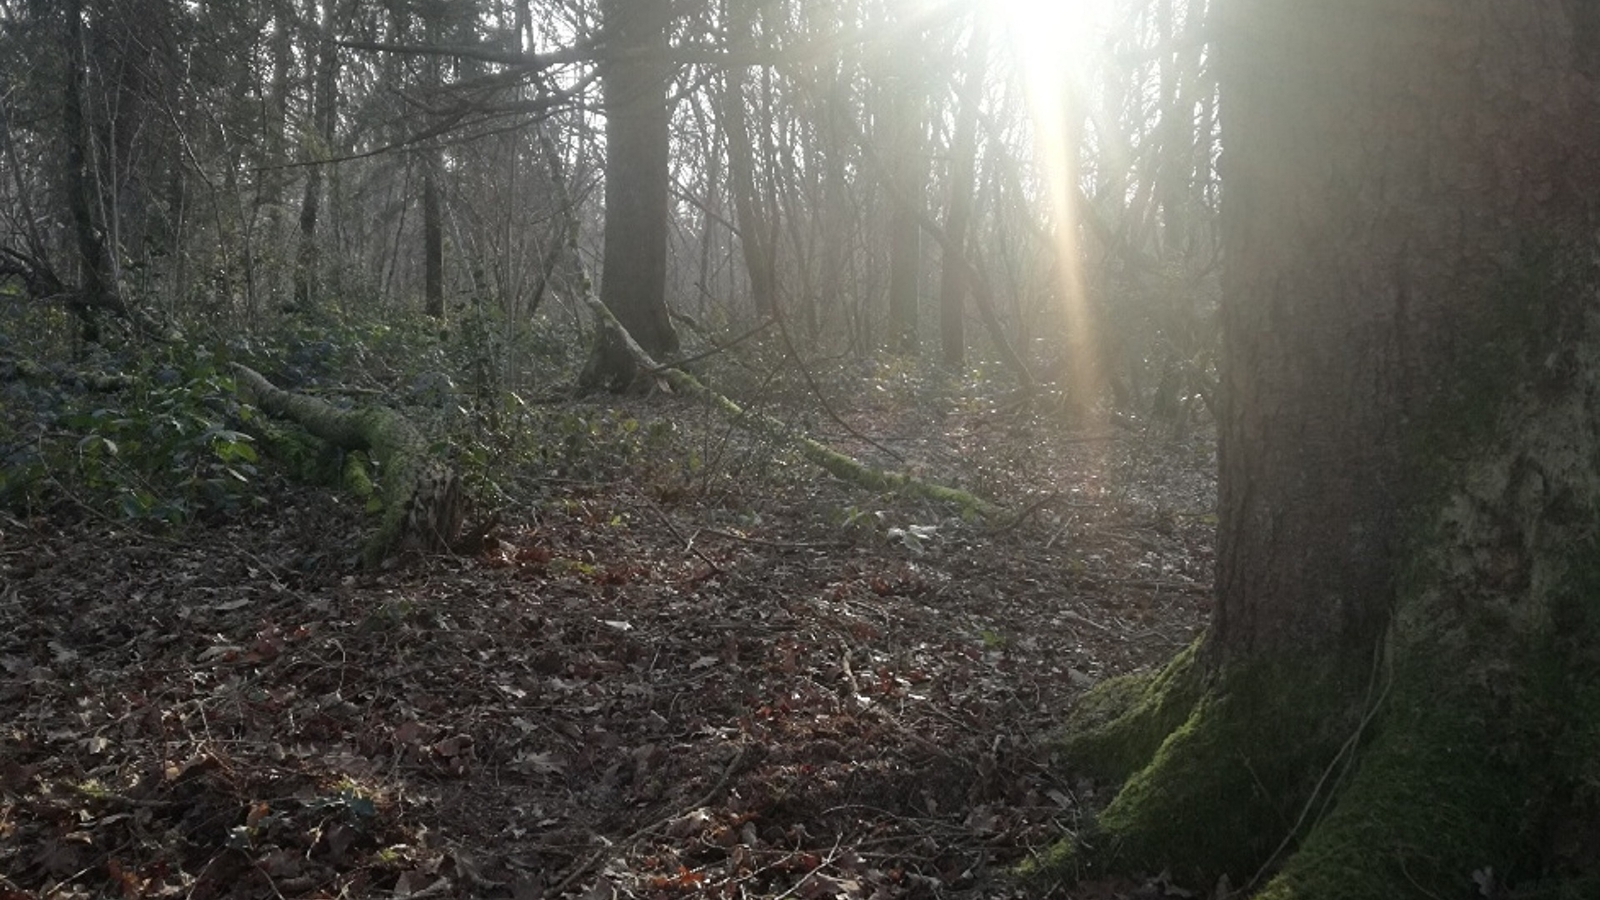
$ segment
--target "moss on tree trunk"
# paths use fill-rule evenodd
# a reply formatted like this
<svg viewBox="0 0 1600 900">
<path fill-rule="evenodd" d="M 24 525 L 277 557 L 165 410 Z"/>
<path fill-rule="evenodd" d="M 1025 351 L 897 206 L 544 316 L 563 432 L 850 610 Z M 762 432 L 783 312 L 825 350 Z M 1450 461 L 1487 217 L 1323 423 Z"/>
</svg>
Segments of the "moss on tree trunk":
<svg viewBox="0 0 1600 900">
<path fill-rule="evenodd" d="M 383 509 L 379 527 L 367 542 L 363 555 L 366 564 L 375 565 L 392 552 L 402 550 L 438 551 L 448 548 L 459 532 L 463 514 L 459 479 L 449 467 L 431 456 L 427 440 L 408 420 L 393 410 L 379 405 L 345 411 L 319 398 L 283 391 L 249 368 L 235 363 L 233 369 L 266 413 L 293 421 L 313 435 L 347 451 L 367 451 L 382 468 L 380 497 Z"/>
<path fill-rule="evenodd" d="M 1411 454 L 1414 470 L 1434 473 L 1419 502 L 1400 517 L 1411 525 L 1393 613 L 1373 660 L 1352 660 L 1346 650 L 1284 658 L 1223 658 L 1214 644 L 1192 648 L 1161 672 L 1110 681 L 1091 692 L 1068 723 L 1063 745 L 1070 767 L 1124 784 L 1092 829 L 1042 859 L 1034 874 L 1058 879 L 1096 871 L 1170 871 L 1196 886 L 1227 882 L 1271 900 L 1466 897 L 1600 897 L 1600 316 L 1590 309 L 1600 274 L 1586 262 L 1579 277 L 1535 278 L 1546 311 L 1524 310 L 1551 329 L 1530 336 L 1523 361 L 1501 356 L 1496 378 L 1472 381 L 1474 396 L 1461 396 L 1416 424 Z"/>
<path fill-rule="evenodd" d="M 1086 870 L 1171 871 L 1192 886 L 1280 900 L 1388 900 L 1392 898 L 1583 898 L 1600 896 L 1600 263 L 1600 30 L 1583 4 L 1456 2 L 1279 3 L 1274 0 L 1218 0 L 1213 13 L 1227 147 L 1217 616 L 1199 651 L 1163 673 L 1098 688 L 1065 737 L 1066 756 L 1079 768 L 1126 780 L 1093 828 L 1040 864 L 1040 874 L 1069 877 Z"/>
</svg>

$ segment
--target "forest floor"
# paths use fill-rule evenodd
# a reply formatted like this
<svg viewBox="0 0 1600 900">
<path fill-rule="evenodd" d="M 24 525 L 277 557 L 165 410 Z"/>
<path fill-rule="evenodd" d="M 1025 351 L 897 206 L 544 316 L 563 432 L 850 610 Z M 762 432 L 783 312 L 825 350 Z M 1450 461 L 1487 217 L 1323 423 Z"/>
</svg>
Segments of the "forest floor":
<svg viewBox="0 0 1600 900">
<path fill-rule="evenodd" d="M 924 478 L 975 488 L 1027 516 L 993 527 L 911 499 L 867 495 L 769 449 L 743 447 L 702 411 L 660 396 L 612 405 L 642 422 L 671 420 L 679 441 L 702 449 L 692 467 L 664 448 L 612 479 L 525 472 L 539 497 L 504 507 L 496 540 L 478 557 L 410 559 L 374 572 L 353 565 L 368 524 L 356 503 L 328 489 L 279 485 L 268 508 L 207 527 L 160 535 L 88 514 L 0 522 L 0 900 L 41 897 L 296 898 L 300 897 L 743 898 L 875 900 L 1022 896 L 1010 868 L 1077 828 L 1106 797 L 1052 765 L 1051 731 L 1089 684 L 1162 662 L 1198 634 L 1210 611 L 1215 460 L 1211 442 L 1114 427 L 1072 428 L 1013 413 L 862 403 L 848 417 Z M 1026 895 L 1090 898 L 1197 896 L 1153 877 L 1029 889 Z M 837 427 L 817 429 L 838 448 L 899 466 Z"/>
</svg>

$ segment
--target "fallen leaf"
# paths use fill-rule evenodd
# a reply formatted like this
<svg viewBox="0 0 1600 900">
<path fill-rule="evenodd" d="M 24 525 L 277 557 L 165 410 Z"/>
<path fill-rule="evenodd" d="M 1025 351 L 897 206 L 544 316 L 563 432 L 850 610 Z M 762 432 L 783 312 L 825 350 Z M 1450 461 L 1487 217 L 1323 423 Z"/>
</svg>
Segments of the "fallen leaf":
<svg viewBox="0 0 1600 900">
<path fill-rule="evenodd" d="M 614 885 L 602 875 L 591 888 L 584 895 L 583 900 L 616 900 L 618 893 Z"/>
<path fill-rule="evenodd" d="M 566 771 L 567 763 L 553 752 L 540 752 L 522 751 L 512 763 L 512 768 L 527 774 L 558 774 Z"/>
</svg>

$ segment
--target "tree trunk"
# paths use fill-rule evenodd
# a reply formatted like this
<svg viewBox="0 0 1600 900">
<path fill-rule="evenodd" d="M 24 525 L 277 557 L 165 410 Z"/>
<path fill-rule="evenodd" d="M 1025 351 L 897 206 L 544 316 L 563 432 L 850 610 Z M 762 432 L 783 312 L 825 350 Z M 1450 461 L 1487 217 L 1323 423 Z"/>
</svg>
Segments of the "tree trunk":
<svg viewBox="0 0 1600 900">
<path fill-rule="evenodd" d="M 925 184 L 921 143 L 921 99 L 919 95 L 920 68 L 917 57 L 917 44 L 913 38 L 902 36 L 891 50 L 887 105 L 889 155 L 895 162 L 891 176 L 895 184 L 890 225 L 889 341 L 891 351 L 915 355 L 920 349 L 919 325 L 920 277 L 921 263 L 920 224 Z M 898 22 L 908 28 L 909 12 L 902 8 Z"/>
<path fill-rule="evenodd" d="M 1120 867 L 1170 870 L 1209 888 L 1223 874 L 1237 887 L 1276 871 L 1259 896 L 1275 898 L 1505 896 L 1508 886 L 1542 896 L 1600 896 L 1600 562 L 1600 322 L 1594 314 L 1600 271 L 1593 246 L 1600 209 L 1600 33 L 1591 7 L 1554 0 L 1314 4 L 1229 0 L 1216 8 L 1224 135 L 1224 322 L 1217 614 L 1205 642 L 1157 676 L 1105 685 L 1076 713 L 1068 756 L 1104 774 L 1129 777 L 1079 862 L 1104 862 L 1113 847 Z"/>
<path fill-rule="evenodd" d="M 820 198 L 816 215 L 821 219 L 820 250 L 819 297 L 815 305 L 817 321 L 848 323 L 849 317 L 844 307 L 844 283 L 853 224 L 849 204 L 850 187 L 846 164 L 847 146 L 845 135 L 853 129 L 843 124 L 851 113 L 846 107 L 842 89 L 834 83 L 825 92 L 819 102 L 818 130 L 821 147 Z M 818 326 L 808 322 L 811 327 L 810 337 L 816 338 Z"/>
<path fill-rule="evenodd" d="M 606 107 L 605 216 L 600 298 L 644 348 L 658 358 L 676 354 L 679 345 L 665 302 L 669 213 L 669 110 L 664 100 L 668 78 L 667 31 L 672 15 L 670 0 L 604 0 L 602 7 L 607 52 L 601 68 Z M 638 370 L 631 355 L 604 329 L 582 379 L 589 388 L 604 383 L 620 389 L 632 383 Z"/>
<path fill-rule="evenodd" d="M 763 320 L 777 313 L 777 295 L 774 259 L 775 246 L 766 239 L 769 232 L 768 216 L 758 191 L 750 129 L 747 122 L 743 67 L 733 66 L 724 71 L 725 88 L 721 100 L 721 122 L 727 143 L 728 163 L 740 244 L 750 283 L 751 295 L 756 316 Z M 737 50 L 753 48 L 754 42 L 754 8 L 750 0 L 731 0 L 728 11 L 730 26 L 730 45 Z"/>
<path fill-rule="evenodd" d="M 965 327 L 965 298 L 968 292 L 965 252 L 967 230 L 973 207 L 977 120 L 987 56 L 987 30 L 981 18 L 972 35 L 958 98 L 957 123 L 951 146 L 951 164 L 949 178 L 949 203 L 945 230 L 952 244 L 943 248 L 944 256 L 941 272 L 940 312 L 942 363 L 952 369 L 961 369 L 965 364 L 966 350 Z"/>
<path fill-rule="evenodd" d="M 424 261 L 425 313 L 435 319 L 443 319 L 445 315 L 443 283 L 443 228 L 438 185 L 438 171 L 442 166 L 442 157 L 436 150 L 427 154 L 423 162 L 423 251 Z"/>
<path fill-rule="evenodd" d="M 232 370 L 259 407 L 269 414 L 295 422 L 312 435 L 344 450 L 369 452 L 382 468 L 382 520 L 363 550 L 364 563 L 374 567 L 392 553 L 405 551 L 438 552 L 448 549 L 460 533 L 463 515 L 463 501 L 459 476 L 447 464 L 433 457 L 426 437 L 403 416 L 383 405 L 344 410 L 321 398 L 280 390 L 255 371 L 235 362 Z"/>
<path fill-rule="evenodd" d="M 743 79 L 736 68 L 726 73 L 727 85 L 722 102 L 722 124 L 726 137 L 738 238 L 750 283 L 751 297 L 756 316 L 763 319 L 771 317 L 777 310 L 775 269 L 772 258 L 772 247 L 767 240 L 768 225 L 756 184 L 753 153 L 749 141 L 742 88 Z"/>
<path fill-rule="evenodd" d="M 66 194 L 78 251 L 83 289 L 68 302 L 80 323 L 80 337 L 84 343 L 95 343 L 100 337 L 98 310 L 121 307 L 110 256 L 94 213 L 97 198 L 90 172 L 88 147 L 89 135 L 83 112 L 83 85 L 86 62 L 83 36 L 81 0 L 68 0 L 63 14 L 65 19 L 66 71 L 62 103 Z"/>
<path fill-rule="evenodd" d="M 444 286 L 443 217 L 440 194 L 440 181 L 445 175 L 444 154 L 440 149 L 429 149 L 420 154 L 423 184 L 422 213 L 424 313 L 433 319 L 442 320 L 445 316 Z M 419 11 L 424 34 L 429 42 L 445 41 L 448 27 L 441 19 L 445 11 L 443 7 L 426 7 Z M 436 56 L 424 59 L 420 78 L 424 91 L 433 96 L 438 96 L 444 80 L 442 59 Z"/>
<path fill-rule="evenodd" d="M 317 159 L 331 156 L 337 119 L 338 48 L 332 41 L 335 22 L 335 0 L 322 0 L 321 28 L 308 31 L 307 56 L 317 60 L 312 77 L 312 117 L 316 142 L 310 153 L 299 219 L 299 235 L 293 279 L 295 305 L 305 311 L 319 301 L 318 280 L 320 257 L 316 234 L 324 179 L 323 166 Z M 317 0 L 308 0 L 308 11 L 315 11 Z"/>
</svg>

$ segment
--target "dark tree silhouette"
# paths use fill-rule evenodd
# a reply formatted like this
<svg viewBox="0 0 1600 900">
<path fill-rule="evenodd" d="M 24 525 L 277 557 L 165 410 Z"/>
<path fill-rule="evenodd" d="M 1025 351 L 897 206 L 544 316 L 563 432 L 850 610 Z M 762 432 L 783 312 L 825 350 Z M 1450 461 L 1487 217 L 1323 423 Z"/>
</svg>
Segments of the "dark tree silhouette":
<svg viewBox="0 0 1600 900">
<path fill-rule="evenodd" d="M 678 339 L 670 320 L 665 298 L 669 217 L 669 110 L 664 99 L 670 71 L 666 39 L 673 12 L 669 0 L 607 0 L 602 5 L 606 54 L 601 66 L 607 116 L 606 129 L 604 253 L 600 278 L 600 298 L 641 346 L 657 358 L 669 357 L 678 350 Z M 583 379 L 588 384 L 628 384 L 635 377 L 635 361 L 608 332 L 600 340 Z"/>
<path fill-rule="evenodd" d="M 1235 887 L 1276 871 L 1259 896 L 1278 898 L 1501 896 L 1506 880 L 1543 896 L 1597 896 L 1600 879 L 1593 835 L 1600 834 L 1600 569 L 1600 264 L 1595 243 L 1600 211 L 1600 34 L 1589 6 L 1554 1 L 1517 4 L 1489 1 L 1324 4 L 1229 0 L 1215 9 L 1224 135 L 1224 347 L 1217 614 L 1208 638 L 1157 676 L 1106 685 L 1082 708 L 1069 746 L 1078 761 L 1128 779 L 1085 846 L 1093 860 L 1178 873 L 1208 887 L 1225 874 Z"/>
</svg>

